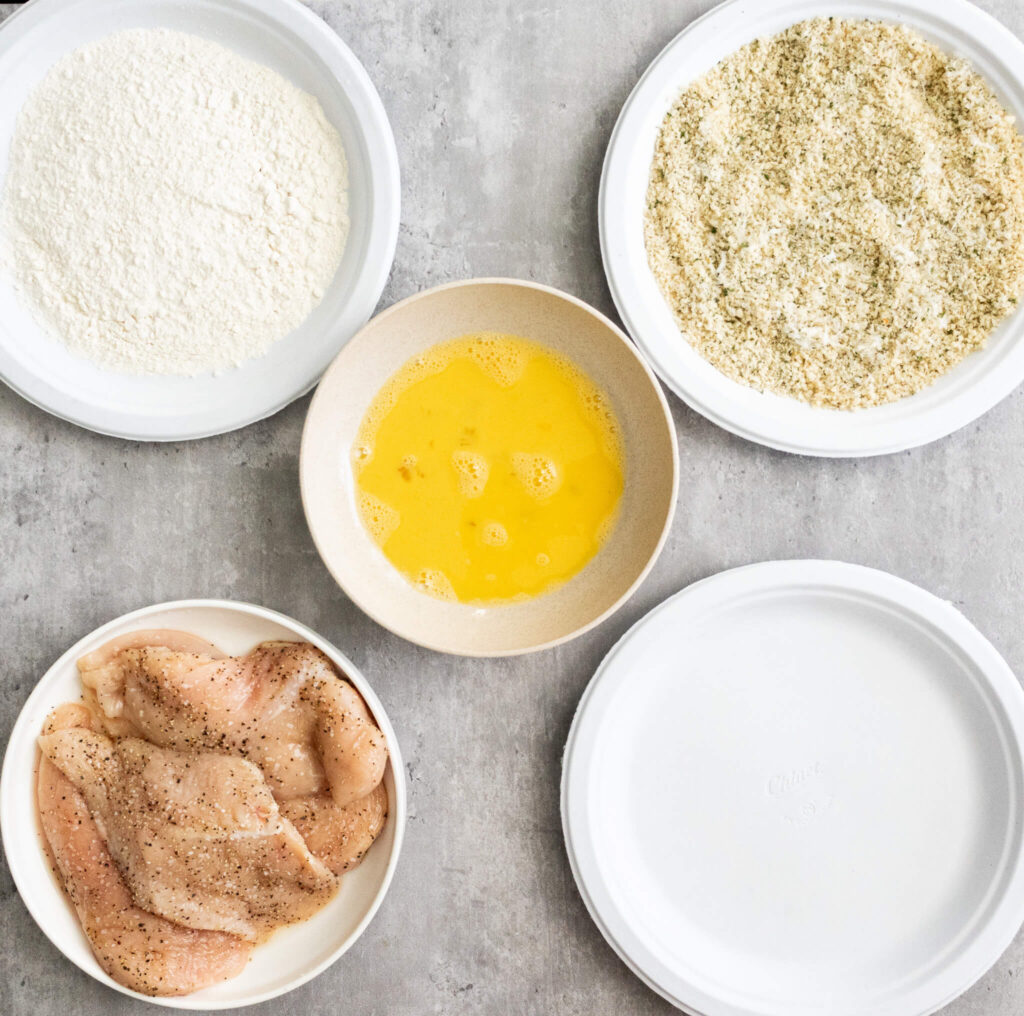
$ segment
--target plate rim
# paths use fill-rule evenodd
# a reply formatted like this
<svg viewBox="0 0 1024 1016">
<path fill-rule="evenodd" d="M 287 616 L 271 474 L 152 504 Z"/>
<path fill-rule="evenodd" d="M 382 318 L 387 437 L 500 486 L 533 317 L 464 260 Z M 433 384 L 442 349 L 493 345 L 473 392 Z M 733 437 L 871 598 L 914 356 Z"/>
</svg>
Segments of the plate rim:
<svg viewBox="0 0 1024 1016">
<path fill-rule="evenodd" d="M 246 414 L 224 414 L 224 419 L 194 422 L 198 413 L 185 410 L 150 418 L 131 411 L 112 411 L 97 404 L 70 399 L 52 387 L 45 377 L 0 358 L 0 380 L 21 398 L 50 415 L 97 434 L 127 440 L 151 443 L 199 440 L 236 431 L 277 414 L 315 388 L 326 369 L 346 342 L 370 320 L 380 301 L 393 267 L 400 225 L 401 205 L 400 163 L 392 128 L 380 95 L 362 63 L 338 33 L 299 0 L 229 0 L 233 4 L 272 19 L 279 25 L 287 22 L 306 44 L 320 44 L 350 74 L 356 90 L 347 90 L 355 115 L 355 120 L 367 146 L 373 181 L 371 202 L 374 207 L 367 254 L 358 286 L 347 306 L 358 305 L 357 322 L 348 336 L 298 389 L 291 391 Z M 22 32 L 23 16 L 35 9 L 53 7 L 55 13 L 70 0 L 28 0 L 0 23 L 0 62 L 12 29 Z M 223 0 L 186 0 L 187 4 L 200 8 Z M 324 329 L 331 332 L 337 324 L 328 322 Z M 341 83 L 332 67 L 330 75 Z"/>
<path fill-rule="evenodd" d="M 575 883 L 587 911 L 608 944 L 635 976 L 678 1009 L 693 1016 L 762 1016 L 761 1012 L 720 1001 L 691 986 L 696 1002 L 672 993 L 681 985 L 665 987 L 640 964 L 648 957 L 634 957 L 616 937 L 609 915 L 599 908 L 584 873 L 585 863 L 575 848 L 572 834 L 573 816 L 585 809 L 572 801 L 573 785 L 584 781 L 576 751 L 587 708 L 601 682 L 628 643 L 642 636 L 646 625 L 681 602 L 711 597 L 708 606 L 718 602 L 714 587 L 755 583 L 759 593 L 801 588 L 858 593 L 885 605 L 897 607 L 904 619 L 942 630 L 948 642 L 973 663 L 1003 718 L 1011 738 L 1010 748 L 1017 759 L 1018 795 L 1024 782 L 1024 690 L 1008 663 L 983 633 L 952 603 L 909 581 L 873 567 L 827 559 L 784 559 L 763 561 L 734 567 L 703 577 L 664 599 L 631 626 L 606 654 L 588 683 L 575 710 L 562 755 L 560 811 L 564 844 Z M 915 1007 L 871 1009 L 874 1016 L 929 1016 L 958 998 L 990 970 L 1008 948 L 1024 922 L 1024 839 L 1018 835 L 1018 849 L 1008 856 L 1005 871 L 1005 889 L 987 920 L 975 931 L 974 952 L 985 952 L 952 992 Z M 924 995 L 933 977 L 909 992 L 895 1004 Z M 599 866 L 590 858 L 588 873 L 593 881 L 600 884 Z M 1017 827 L 1022 826 L 1021 795 L 1015 804 Z M 978 945 L 984 938 L 988 947 L 982 951 Z M 615 911 L 610 900 L 603 910 Z M 961 953 L 958 965 L 967 966 Z"/>
<path fill-rule="evenodd" d="M 880 422 L 870 434 L 817 437 L 809 419 L 803 441 L 788 436 L 791 425 L 762 426 L 763 420 L 748 421 L 749 411 L 734 408 L 729 397 L 709 391 L 705 383 L 691 374 L 675 374 L 666 368 L 658 350 L 661 331 L 652 323 L 638 327 L 638 318 L 644 315 L 644 301 L 636 292 L 637 269 L 615 252 L 625 249 L 624 234 L 632 221 L 621 199 L 613 199 L 613 192 L 619 194 L 628 175 L 625 163 L 638 142 L 636 125 L 648 114 L 647 93 L 652 81 L 696 30 L 743 13 L 750 0 L 724 0 L 688 23 L 653 57 L 631 90 L 615 121 L 603 159 L 598 196 L 598 231 L 604 273 L 613 301 L 626 329 L 662 381 L 686 405 L 717 426 L 742 439 L 787 453 L 824 458 L 856 458 L 886 455 L 914 448 L 942 439 L 982 417 L 1024 383 L 1024 321 L 1018 322 L 1011 381 L 1003 375 L 989 380 L 981 399 L 967 400 L 967 393 L 976 392 L 984 378 L 978 378 L 960 394 L 966 403 L 951 415 L 945 402 L 927 409 L 919 419 Z M 1017 52 L 1018 66 L 1024 69 L 1024 41 L 996 18 L 967 0 L 889 0 L 890 6 L 901 8 L 910 27 L 916 27 L 914 17 L 938 13 L 951 24 L 963 18 L 985 28 L 990 38 L 984 40 L 972 31 L 976 44 L 991 52 L 993 39 Z M 757 0 L 757 13 L 763 17 L 795 6 L 794 0 Z M 757 393 L 754 389 L 721 375 L 728 391 L 770 399 L 786 399 L 771 393 Z M 819 9 L 803 11 L 793 21 L 832 13 L 837 5 L 829 0 L 806 0 Z M 1016 70 L 1014 80 L 1024 91 L 1024 70 Z M 819 413 L 845 412 L 800 404 Z M 675 336 L 698 356 L 681 333 Z M 853 412 L 869 412 L 886 407 L 871 407 Z M 906 398 L 887 405 L 906 403 Z M 656 284 L 659 300 L 665 301 Z M 612 233 L 612 221 L 619 227 Z"/>
<path fill-rule="evenodd" d="M 258 1004 L 282 996 L 315 978 L 339 960 L 361 938 L 379 910 L 391 886 L 403 846 L 408 807 L 404 765 L 397 736 L 380 699 L 358 667 L 340 649 L 306 625 L 281 612 L 249 602 L 216 598 L 184 598 L 140 607 L 112 619 L 79 638 L 53 662 L 39 678 L 17 715 L 5 748 L 0 776 L 0 840 L 11 877 L 23 905 L 51 944 L 69 962 L 101 984 L 131 998 L 164 1008 L 199 1011 L 220 1011 Z M 83 648 L 115 629 L 167 610 L 211 609 L 235 612 L 283 626 L 317 647 L 339 665 L 367 703 L 388 744 L 390 765 L 396 790 L 396 800 L 391 806 L 387 822 L 394 822 L 393 842 L 382 881 L 358 926 L 327 959 L 309 971 L 279 987 L 241 1000 L 195 1000 L 195 992 L 180 996 L 148 996 L 121 985 L 99 968 L 90 969 L 65 952 L 60 943 L 54 939 L 18 864 L 11 864 L 13 842 L 25 834 L 7 812 L 13 808 L 11 787 L 17 776 L 14 744 L 22 739 L 34 706 L 45 698 L 47 679 L 81 656 Z M 38 839 L 40 832 L 33 826 L 31 834 Z"/>
</svg>

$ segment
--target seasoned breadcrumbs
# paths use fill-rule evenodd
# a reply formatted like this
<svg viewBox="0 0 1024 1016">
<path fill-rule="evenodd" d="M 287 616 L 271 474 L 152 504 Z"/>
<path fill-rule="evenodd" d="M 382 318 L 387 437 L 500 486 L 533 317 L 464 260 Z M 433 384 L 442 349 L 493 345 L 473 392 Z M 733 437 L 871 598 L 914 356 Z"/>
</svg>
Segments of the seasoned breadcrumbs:
<svg viewBox="0 0 1024 1016">
<path fill-rule="evenodd" d="M 685 337 L 712 365 L 741 383 L 822 406 L 846 409 L 883 404 L 918 392 L 979 348 L 1024 292 L 1024 140 L 986 82 L 963 60 L 948 55 L 905 26 L 832 18 L 805 21 L 770 39 L 753 41 L 724 60 L 683 92 L 661 126 L 648 189 L 645 237 L 651 267 Z"/>
</svg>

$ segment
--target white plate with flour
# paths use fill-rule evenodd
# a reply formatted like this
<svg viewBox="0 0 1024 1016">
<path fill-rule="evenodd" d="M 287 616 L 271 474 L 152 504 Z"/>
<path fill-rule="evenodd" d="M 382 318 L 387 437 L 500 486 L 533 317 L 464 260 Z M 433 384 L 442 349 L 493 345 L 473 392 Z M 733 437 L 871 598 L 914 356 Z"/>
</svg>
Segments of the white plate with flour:
<svg viewBox="0 0 1024 1016">
<path fill-rule="evenodd" d="M 271 415 L 311 388 L 342 346 L 373 314 L 393 262 L 399 218 L 399 169 L 393 137 L 381 101 L 360 62 L 324 22 L 295 0 L 33 0 L 0 25 L 0 181 L 6 176 L 15 121 L 24 103 L 55 63 L 76 50 L 126 29 L 167 29 L 207 39 L 273 71 L 318 100 L 328 121 L 341 137 L 347 159 L 349 232 L 341 263 L 312 314 L 264 354 L 231 369 L 188 376 L 139 375 L 108 370 L 71 351 L 29 310 L 29 302 L 15 290 L 13 271 L 0 269 L 0 377 L 22 396 L 51 413 L 98 432 L 139 440 L 184 440 L 225 432 Z M 214 258 L 218 256 L 219 236 L 196 237 Z"/>
<path fill-rule="evenodd" d="M 382 903 L 399 860 L 406 815 L 406 792 L 402 761 L 395 734 L 382 705 L 364 677 L 342 653 L 299 622 L 259 606 L 223 600 L 189 600 L 144 607 L 105 624 L 72 646 L 43 676 L 22 709 L 7 746 L 0 783 L 0 824 L 8 866 L 25 904 L 42 930 L 66 957 L 98 981 L 136 999 L 183 1010 L 219 1010 L 260 1003 L 298 987 L 339 959 L 363 933 Z M 237 977 L 183 997 L 154 998 L 138 994 L 112 981 L 97 963 L 75 913 L 50 868 L 39 829 L 35 799 L 36 739 L 50 710 L 64 703 L 81 699 L 81 683 L 75 661 L 122 633 L 155 628 L 175 629 L 197 634 L 231 655 L 245 653 L 261 642 L 276 639 L 311 642 L 328 656 L 361 694 L 387 740 L 390 758 L 384 777 L 390 803 L 387 823 L 359 867 L 344 875 L 337 896 L 309 920 L 281 929 L 256 948 L 247 966 Z"/>
<path fill-rule="evenodd" d="M 744 438 L 785 451 L 816 456 L 845 457 L 883 454 L 921 445 L 944 436 L 980 417 L 1024 381 L 1024 306 L 1000 325 L 982 351 L 972 354 L 934 384 L 911 397 L 883 406 L 849 412 L 816 408 L 793 399 L 761 393 L 731 380 L 706 361 L 683 337 L 648 265 L 643 233 L 646 192 L 657 137 L 665 115 L 688 84 L 749 41 L 774 35 L 802 20 L 823 16 L 879 19 L 908 25 L 945 51 L 966 58 L 989 83 L 1005 107 L 1024 124 L 1024 44 L 996 20 L 966 0 L 728 0 L 688 26 L 656 57 L 628 99 L 612 134 L 603 169 L 599 205 L 601 247 L 610 290 L 627 329 L 667 385 L 692 408 L 720 426 Z"/>
<path fill-rule="evenodd" d="M 583 696 L 568 739 L 563 768 L 562 815 L 570 861 L 584 900 L 608 942 L 645 982 L 681 1009 L 707 1016 L 923 1016 L 948 1003 L 980 977 L 1009 945 L 1024 918 L 1024 768 L 1024 692 L 993 646 L 951 605 L 901 579 L 871 569 L 829 561 L 768 562 L 725 572 L 689 587 L 648 614 L 610 652 Z"/>
</svg>

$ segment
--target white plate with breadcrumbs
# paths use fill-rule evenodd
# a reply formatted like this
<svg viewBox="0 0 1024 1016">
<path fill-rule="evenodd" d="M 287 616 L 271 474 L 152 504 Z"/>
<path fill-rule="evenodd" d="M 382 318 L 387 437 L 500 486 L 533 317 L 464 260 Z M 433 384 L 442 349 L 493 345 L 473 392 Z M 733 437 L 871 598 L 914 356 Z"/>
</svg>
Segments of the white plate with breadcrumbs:
<svg viewBox="0 0 1024 1016">
<path fill-rule="evenodd" d="M 981 351 L 972 354 L 933 385 L 908 398 L 882 406 L 848 411 L 816 408 L 794 399 L 760 392 L 728 379 L 692 348 L 681 333 L 647 262 L 643 231 L 647 187 L 655 145 L 663 119 L 687 85 L 749 41 L 772 36 L 805 19 L 826 16 L 875 19 L 905 24 L 945 51 L 967 59 L 988 82 L 1007 110 L 1024 123 L 1024 44 L 988 14 L 964 0 L 728 0 L 684 29 L 657 57 L 629 96 L 612 135 L 603 169 L 599 206 L 602 254 L 611 292 L 628 331 L 672 390 L 690 406 L 721 427 L 749 440 L 794 453 L 834 457 L 867 456 L 895 452 L 943 437 L 983 415 L 1024 381 L 1024 306 L 1001 324 Z"/>
<path fill-rule="evenodd" d="M 0 823 L 8 866 L 23 901 L 43 932 L 67 958 L 99 982 L 132 997 L 158 1005 L 187 1010 L 220 1010 L 255 1004 L 278 996 L 310 980 L 340 958 L 364 932 L 383 901 L 398 862 L 406 814 L 406 793 L 400 752 L 393 729 L 381 703 L 363 676 L 339 650 L 303 625 L 279 613 L 255 605 L 221 600 L 188 600 L 150 606 L 125 615 L 97 629 L 70 648 L 43 676 L 20 713 L 6 750 L 0 782 Z M 35 791 L 36 740 L 50 711 L 65 702 L 81 700 L 81 683 L 75 663 L 82 655 L 127 632 L 153 628 L 176 629 L 196 634 L 230 654 L 244 654 L 261 642 L 275 639 L 310 642 L 327 655 L 363 697 L 387 741 L 390 758 L 384 777 L 390 805 L 386 824 L 359 867 L 343 876 L 337 896 L 309 920 L 280 930 L 257 948 L 240 976 L 183 997 L 152 998 L 127 989 L 107 976 L 95 959 L 75 913 L 50 868 L 38 822 Z"/>
<path fill-rule="evenodd" d="M 613 948 L 648 985 L 682 1010 L 714 1016 L 926 1016 L 965 991 L 1000 957 L 1024 920 L 1024 769 L 1024 692 L 996 650 L 953 606 L 905 581 L 875 570 L 825 560 L 750 565 L 703 580 L 671 598 L 640 621 L 608 655 L 585 692 L 569 736 L 563 765 L 562 816 L 570 862 L 588 910 Z"/>
<path fill-rule="evenodd" d="M 293 331 L 275 343 L 266 354 L 227 371 L 190 376 L 143 376 L 107 371 L 72 353 L 43 326 L 15 292 L 11 272 L 0 273 L 0 376 L 13 389 L 48 412 L 95 431 L 138 440 L 178 440 L 198 438 L 235 429 L 274 413 L 311 388 L 347 340 L 369 319 L 381 295 L 393 261 L 399 218 L 399 169 L 393 137 L 381 101 L 359 61 L 326 22 L 295 0 L 33 0 L 0 24 L 0 181 L 5 176 L 16 118 L 27 97 L 55 63 L 82 46 L 126 29 L 168 29 L 203 37 L 270 68 L 319 100 L 326 116 L 341 136 L 348 163 L 349 234 L 342 261 L 317 308 Z"/>
</svg>

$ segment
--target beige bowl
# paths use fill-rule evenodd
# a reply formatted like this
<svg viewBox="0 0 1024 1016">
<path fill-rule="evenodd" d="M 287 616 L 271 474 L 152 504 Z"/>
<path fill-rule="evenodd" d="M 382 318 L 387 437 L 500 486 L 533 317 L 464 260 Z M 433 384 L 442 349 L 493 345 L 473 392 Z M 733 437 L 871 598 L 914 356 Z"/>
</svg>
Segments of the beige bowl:
<svg viewBox="0 0 1024 1016">
<path fill-rule="evenodd" d="M 438 651 L 467 656 L 513 655 L 549 647 L 579 635 L 605 619 L 629 597 L 649 571 L 662 548 L 673 517 L 678 481 L 676 438 L 666 400 L 655 377 L 625 335 L 604 316 L 573 297 L 549 287 L 515 280 L 489 279 L 455 283 L 416 294 L 375 317 L 344 347 L 321 381 L 308 413 L 301 447 L 301 487 L 306 516 L 319 553 L 339 585 L 369 616 L 403 638 Z M 623 429 L 626 456 L 626 479 L 619 520 L 605 546 L 579 574 L 552 591 L 530 600 L 484 607 L 445 602 L 417 590 L 393 567 L 367 533 L 358 514 L 350 455 L 361 420 L 378 389 L 411 357 L 442 341 L 479 331 L 497 331 L 527 337 L 570 356 L 610 396 Z"/>
</svg>

